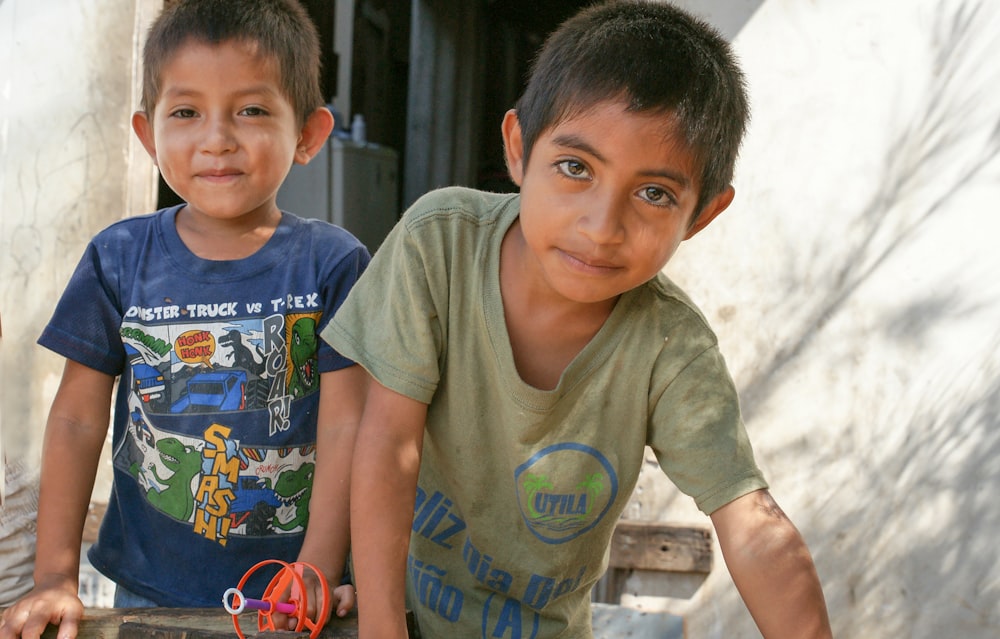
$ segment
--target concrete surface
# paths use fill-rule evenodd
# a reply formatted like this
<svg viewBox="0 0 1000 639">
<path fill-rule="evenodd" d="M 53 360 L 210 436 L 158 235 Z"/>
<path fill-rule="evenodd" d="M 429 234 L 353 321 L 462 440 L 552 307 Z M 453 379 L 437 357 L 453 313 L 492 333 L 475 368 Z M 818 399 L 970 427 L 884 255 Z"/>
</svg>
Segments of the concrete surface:
<svg viewBox="0 0 1000 639">
<path fill-rule="evenodd" d="M 684 639 L 683 620 L 679 617 L 663 612 L 643 612 L 628 607 L 606 604 L 593 604 L 593 627 L 595 639 Z"/>
<path fill-rule="evenodd" d="M 155 176 L 152 165 L 130 131 L 129 118 L 137 103 L 136 57 L 148 20 L 158 11 L 162 0 L 0 0 L 0 313 L 3 319 L 3 349 L 0 355 L 0 376 L 6 381 L 0 397 L 3 416 L 2 448 L 7 464 L 7 491 L 14 503 L 29 505 L 37 498 L 37 476 L 45 419 L 62 370 L 62 360 L 34 344 L 87 243 L 96 231 L 131 212 L 152 210 Z M 0 518 L 0 573 L 5 593 L 17 593 L 30 582 L 34 526 L 23 525 L 19 505 Z M 110 462 L 105 459 L 95 492 L 106 496 L 110 485 Z"/>
<path fill-rule="evenodd" d="M 667 270 L 700 302 L 717 331 L 741 392 L 750 435 L 775 496 L 810 543 L 828 599 L 835 635 L 840 639 L 880 637 L 988 639 L 1000 636 L 1000 508 L 995 497 L 1000 491 L 1000 216 L 1000 69 L 994 53 L 1000 41 L 1000 3 L 958 0 L 767 0 L 734 40 L 748 75 L 755 114 L 736 179 L 737 198 L 730 210 L 680 250 Z M 688 637 L 702 639 L 759 637 L 720 560 L 715 571 L 690 599 L 663 599 L 662 606 L 686 617 Z M 629 511 L 629 517 L 703 519 L 651 466 Z M 655 598 L 635 602 L 655 610 Z"/>
</svg>

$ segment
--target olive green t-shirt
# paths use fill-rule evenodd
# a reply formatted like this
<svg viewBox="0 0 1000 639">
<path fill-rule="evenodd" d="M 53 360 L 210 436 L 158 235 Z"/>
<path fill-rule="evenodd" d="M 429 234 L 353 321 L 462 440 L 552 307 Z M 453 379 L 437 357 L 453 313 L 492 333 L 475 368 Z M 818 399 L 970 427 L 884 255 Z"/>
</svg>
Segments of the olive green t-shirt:
<svg viewBox="0 0 1000 639">
<path fill-rule="evenodd" d="M 417 202 L 396 226 L 322 335 L 335 349 L 364 366 L 382 385 L 429 405 L 408 560 L 408 600 L 424 639 L 591 637 L 590 590 L 606 569 L 608 548 L 614 527 L 636 484 L 646 444 L 653 448 L 666 475 L 706 513 L 766 484 L 755 463 L 739 411 L 737 395 L 711 329 L 689 299 L 663 275 L 623 295 L 600 331 L 566 368 L 555 390 L 540 390 L 525 383 L 517 374 L 504 319 L 499 280 L 499 255 L 502 238 L 519 213 L 519 197 L 452 187 L 432 192 Z"/>
</svg>

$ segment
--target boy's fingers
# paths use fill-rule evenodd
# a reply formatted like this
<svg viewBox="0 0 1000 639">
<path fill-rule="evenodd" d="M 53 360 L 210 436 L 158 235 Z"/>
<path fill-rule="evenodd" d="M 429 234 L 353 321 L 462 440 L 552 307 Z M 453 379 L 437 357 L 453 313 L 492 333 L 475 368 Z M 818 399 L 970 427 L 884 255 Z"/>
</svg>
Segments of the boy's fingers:
<svg viewBox="0 0 1000 639">
<path fill-rule="evenodd" d="M 59 630 L 57 635 L 57 639 L 73 639 L 77 637 L 79 626 L 79 621 L 77 618 L 68 616 L 63 618 L 63 619 L 59 626 Z"/>
<path fill-rule="evenodd" d="M 43 617 L 41 618 L 36 615 L 28 615 L 21 626 L 20 638 L 25 639 L 39 639 L 48 625 L 50 619 Z M 75 637 L 75 628 L 72 635 L 66 635 L 66 637 Z M 61 626 L 59 635 L 60 639 L 63 637 Z"/>
<path fill-rule="evenodd" d="M 349 584 L 336 588 L 334 597 L 336 605 L 336 613 L 338 617 L 342 617 L 349 613 L 354 607 L 356 603 L 356 590 Z"/>
</svg>

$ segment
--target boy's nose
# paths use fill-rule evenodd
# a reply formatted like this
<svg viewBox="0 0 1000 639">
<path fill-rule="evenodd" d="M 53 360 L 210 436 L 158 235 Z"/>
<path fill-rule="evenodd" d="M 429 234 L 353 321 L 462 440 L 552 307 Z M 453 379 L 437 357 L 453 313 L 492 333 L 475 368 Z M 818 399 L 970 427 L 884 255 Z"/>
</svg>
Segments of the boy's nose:
<svg viewBox="0 0 1000 639">
<path fill-rule="evenodd" d="M 583 214 L 577 218 L 577 230 L 596 244 L 611 244 L 618 243 L 624 238 L 623 213 L 624 204 L 614 197 L 595 197 L 589 204 Z"/>
<path fill-rule="evenodd" d="M 214 153 L 224 153 L 234 150 L 236 146 L 236 141 L 233 132 L 232 122 L 223 117 L 212 117 L 207 119 L 201 146 L 205 152 Z"/>
</svg>

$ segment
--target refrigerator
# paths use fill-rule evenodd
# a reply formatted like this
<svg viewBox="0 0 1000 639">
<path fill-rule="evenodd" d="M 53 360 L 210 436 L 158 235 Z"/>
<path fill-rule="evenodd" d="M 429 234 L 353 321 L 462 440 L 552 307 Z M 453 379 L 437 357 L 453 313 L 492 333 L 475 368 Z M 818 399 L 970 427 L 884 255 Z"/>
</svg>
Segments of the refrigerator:
<svg viewBox="0 0 1000 639">
<path fill-rule="evenodd" d="M 398 152 L 388 147 L 370 143 L 360 143 L 338 136 L 332 136 L 317 155 L 306 165 L 294 164 L 286 180 L 279 190 L 276 200 L 279 208 L 303 217 L 323 219 L 346 229 L 364 243 L 373 254 L 399 218 L 399 163 Z"/>
</svg>

